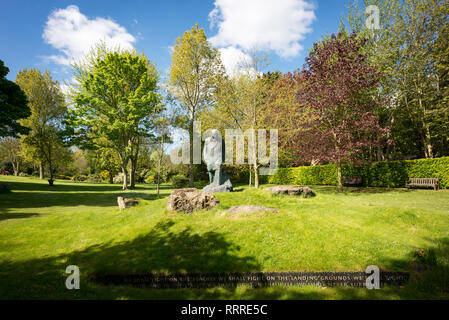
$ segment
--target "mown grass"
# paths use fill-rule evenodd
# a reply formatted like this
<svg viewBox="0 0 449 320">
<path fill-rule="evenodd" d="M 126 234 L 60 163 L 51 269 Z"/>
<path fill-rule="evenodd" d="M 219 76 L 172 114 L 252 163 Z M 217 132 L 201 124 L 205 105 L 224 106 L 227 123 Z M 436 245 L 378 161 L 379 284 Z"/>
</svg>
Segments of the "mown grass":
<svg viewBox="0 0 449 320">
<path fill-rule="evenodd" d="M 58 180 L 54 188 L 37 179 L 0 176 L 0 182 L 7 185 L 11 192 L 0 193 L 0 299 L 250 299 L 432 299 L 449 297 L 449 191 L 387 189 L 375 188 L 348 188 L 340 195 L 333 187 L 313 186 L 318 196 L 310 199 L 273 195 L 263 189 L 249 189 L 243 186 L 236 188 L 236 192 L 219 194 L 220 206 L 210 211 L 201 211 L 190 215 L 166 211 L 166 198 L 171 192 L 170 185 L 164 185 L 158 198 L 154 185 L 139 185 L 136 190 L 123 192 L 119 185 L 74 183 Z M 87 280 L 87 275 L 105 273 L 183 272 L 306 271 L 364 271 L 367 265 L 379 265 L 382 270 L 412 272 L 412 280 L 403 287 L 385 287 L 379 290 L 346 287 L 324 288 L 309 286 L 254 288 L 249 287 L 198 289 L 141 289 L 126 287 L 97 285 Z M 437 264 L 426 271 L 417 270 L 413 254 L 419 248 L 436 251 Z M 279 213 L 229 214 L 225 211 L 233 205 L 256 204 L 279 209 Z M 65 267 L 73 264 L 79 266 L 81 273 L 81 290 L 67 290 L 65 286 Z M 138 206 L 122 211 L 118 210 L 116 197 L 125 194 L 142 200 Z"/>
</svg>

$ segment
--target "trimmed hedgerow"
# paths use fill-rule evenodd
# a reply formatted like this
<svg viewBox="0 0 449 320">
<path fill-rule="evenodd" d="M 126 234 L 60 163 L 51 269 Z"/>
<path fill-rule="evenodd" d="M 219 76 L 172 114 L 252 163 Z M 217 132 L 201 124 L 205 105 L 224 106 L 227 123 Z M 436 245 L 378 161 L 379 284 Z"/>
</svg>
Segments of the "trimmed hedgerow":
<svg viewBox="0 0 449 320">
<path fill-rule="evenodd" d="M 364 186 L 381 187 L 404 187 L 406 182 L 410 178 L 439 178 L 441 188 L 449 188 L 449 157 L 441 157 L 443 158 L 376 162 L 368 163 L 357 165 L 342 165 L 342 176 L 362 176 Z M 268 178 L 268 182 L 273 184 L 324 185 L 337 185 L 337 170 L 335 164 L 328 164 L 319 166 L 306 166 L 291 168 L 282 168 L 278 169 L 276 174 Z"/>
</svg>

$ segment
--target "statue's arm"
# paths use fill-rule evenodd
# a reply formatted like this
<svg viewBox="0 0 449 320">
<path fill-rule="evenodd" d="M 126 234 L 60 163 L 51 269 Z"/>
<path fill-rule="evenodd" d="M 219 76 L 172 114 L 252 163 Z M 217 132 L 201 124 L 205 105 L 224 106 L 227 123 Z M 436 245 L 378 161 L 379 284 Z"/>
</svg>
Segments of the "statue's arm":
<svg viewBox="0 0 449 320">
<path fill-rule="evenodd" d="M 203 159 L 206 164 L 209 163 L 209 159 L 207 149 L 208 145 L 208 141 L 206 138 L 205 144 L 203 150 Z"/>
</svg>

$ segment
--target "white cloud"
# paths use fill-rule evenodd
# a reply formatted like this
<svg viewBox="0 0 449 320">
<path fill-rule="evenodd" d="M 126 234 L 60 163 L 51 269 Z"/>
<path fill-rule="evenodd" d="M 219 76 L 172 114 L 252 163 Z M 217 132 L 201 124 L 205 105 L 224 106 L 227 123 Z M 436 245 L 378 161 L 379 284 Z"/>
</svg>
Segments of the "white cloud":
<svg viewBox="0 0 449 320">
<path fill-rule="evenodd" d="M 241 67 L 245 65 L 248 66 L 251 62 L 251 57 L 247 54 L 240 50 L 234 47 L 230 46 L 231 47 L 221 48 L 219 49 L 222 62 L 226 70 L 229 75 L 233 75 L 238 72 Z"/>
<path fill-rule="evenodd" d="M 218 47 L 234 46 L 239 47 L 245 50 L 256 48 L 263 50 L 273 50 L 280 56 L 284 58 L 292 57 L 298 55 L 303 48 L 299 41 L 303 40 L 306 34 L 312 31 L 310 27 L 312 23 L 315 19 L 314 6 L 305 0 L 215 0 L 215 7 L 209 14 L 209 19 L 212 28 L 217 27 L 218 33 L 210 39 L 211 43 Z"/>
<path fill-rule="evenodd" d="M 64 54 L 48 56 L 47 58 L 58 64 L 68 65 L 73 60 L 78 60 L 92 48 L 98 41 L 103 40 L 108 47 L 116 47 L 120 46 L 123 49 L 132 49 L 136 38 L 127 32 L 127 30 L 112 20 L 99 17 L 90 19 L 80 12 L 78 7 L 73 4 L 64 9 L 58 9 L 52 12 L 48 18 L 42 35 L 45 42 L 62 52 Z"/>
</svg>

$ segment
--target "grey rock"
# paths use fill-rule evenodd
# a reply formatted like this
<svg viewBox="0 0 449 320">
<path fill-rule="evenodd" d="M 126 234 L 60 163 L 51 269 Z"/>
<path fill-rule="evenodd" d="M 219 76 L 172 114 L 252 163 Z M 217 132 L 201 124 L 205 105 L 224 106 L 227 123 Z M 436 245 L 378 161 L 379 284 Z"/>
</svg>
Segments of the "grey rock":
<svg viewBox="0 0 449 320">
<path fill-rule="evenodd" d="M 311 188 L 307 187 L 286 186 L 274 186 L 276 187 L 270 187 L 265 189 L 269 191 L 276 194 L 282 194 L 295 195 L 302 196 L 305 198 L 312 197 L 316 195 L 314 191 Z"/>
<path fill-rule="evenodd" d="M 137 204 L 141 201 L 137 200 L 135 200 L 130 198 L 120 197 L 117 198 L 118 205 L 121 211 L 122 209 L 128 208 Z"/>
<path fill-rule="evenodd" d="M 219 200 L 213 195 L 209 193 L 199 191 L 195 188 L 184 188 L 182 189 L 177 189 L 173 191 L 167 200 L 167 209 L 173 211 L 181 211 L 187 213 L 191 213 L 196 210 L 201 210 L 203 209 L 208 210 L 214 208 L 218 203 L 219 205 Z"/>
<path fill-rule="evenodd" d="M 224 172 L 221 173 L 222 177 L 222 183 L 218 185 L 213 183 L 206 186 L 201 190 L 204 192 L 211 193 L 230 192 L 234 189 L 228 175 Z"/>
<path fill-rule="evenodd" d="M 276 213 L 279 210 L 272 208 L 268 208 L 264 206 L 256 205 L 245 205 L 241 206 L 234 206 L 227 210 L 228 213 L 247 213 L 265 211 Z"/>
</svg>

